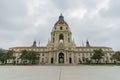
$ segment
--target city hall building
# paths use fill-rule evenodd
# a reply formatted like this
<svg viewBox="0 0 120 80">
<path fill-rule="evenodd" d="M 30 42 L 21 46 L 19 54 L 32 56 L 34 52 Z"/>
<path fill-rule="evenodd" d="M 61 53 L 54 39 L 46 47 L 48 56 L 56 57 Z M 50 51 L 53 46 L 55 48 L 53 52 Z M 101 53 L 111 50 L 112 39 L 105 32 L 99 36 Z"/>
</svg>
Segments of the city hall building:
<svg viewBox="0 0 120 80">
<path fill-rule="evenodd" d="M 94 53 L 94 50 L 102 49 L 104 53 L 104 56 L 102 60 L 101 58 L 101 62 L 103 63 L 108 62 L 108 63 L 112 63 L 114 61 L 111 58 L 112 54 L 114 54 L 114 51 L 109 47 L 93 46 L 90 45 L 88 39 L 86 42 L 86 46 L 77 46 L 73 40 L 72 39 L 72 33 L 69 26 L 62 15 L 62 13 L 59 17 L 59 19 L 55 24 L 51 32 L 51 38 L 48 42 L 46 46 L 42 47 L 43 46 L 39 46 L 35 45 L 38 43 L 35 41 L 34 41 L 32 46 L 24 47 L 25 46 L 20 47 L 16 47 L 10 48 L 10 50 L 14 50 L 14 56 L 16 57 L 15 60 L 17 63 L 21 63 L 21 59 L 19 58 L 22 53 L 20 52 L 24 50 L 31 51 L 35 51 L 39 53 L 40 55 L 39 54 L 39 59 L 38 63 L 41 64 L 69 64 L 73 64 L 86 63 L 86 59 L 89 60 L 90 60 Z M 94 63 L 94 60 L 93 61 Z"/>
</svg>

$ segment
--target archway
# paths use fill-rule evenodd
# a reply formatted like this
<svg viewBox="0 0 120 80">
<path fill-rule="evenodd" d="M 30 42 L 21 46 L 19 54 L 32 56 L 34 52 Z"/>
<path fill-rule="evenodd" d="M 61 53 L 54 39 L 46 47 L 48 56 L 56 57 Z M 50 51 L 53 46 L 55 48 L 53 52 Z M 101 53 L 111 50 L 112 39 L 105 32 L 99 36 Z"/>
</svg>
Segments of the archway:
<svg viewBox="0 0 120 80">
<path fill-rule="evenodd" d="M 52 57 L 51 60 L 52 65 L 54 62 Z"/>
<path fill-rule="evenodd" d="M 62 34 L 59 35 L 59 40 L 64 40 L 64 35 Z"/>
<path fill-rule="evenodd" d="M 58 59 L 59 63 L 64 63 L 64 54 L 63 53 L 59 53 L 58 57 L 59 61 Z"/>
<path fill-rule="evenodd" d="M 69 61 L 69 63 L 72 63 L 72 58 L 70 56 Z"/>
</svg>

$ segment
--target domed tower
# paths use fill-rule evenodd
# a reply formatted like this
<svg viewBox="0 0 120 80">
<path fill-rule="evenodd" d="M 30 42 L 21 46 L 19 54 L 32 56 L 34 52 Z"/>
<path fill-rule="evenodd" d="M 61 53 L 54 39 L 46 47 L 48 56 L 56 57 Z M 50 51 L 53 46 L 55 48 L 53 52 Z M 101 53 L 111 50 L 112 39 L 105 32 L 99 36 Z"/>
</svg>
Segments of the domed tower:
<svg viewBox="0 0 120 80">
<path fill-rule="evenodd" d="M 64 16 L 61 14 L 59 17 L 59 19 L 55 24 L 52 30 L 51 34 L 51 38 L 50 43 L 52 47 L 57 47 L 62 44 L 65 48 L 71 47 L 75 45 L 73 41 L 72 40 L 72 34 L 70 29 L 68 25 L 64 19 Z"/>
<path fill-rule="evenodd" d="M 33 43 L 32 47 L 37 47 L 36 43 L 36 39 Z"/>
</svg>

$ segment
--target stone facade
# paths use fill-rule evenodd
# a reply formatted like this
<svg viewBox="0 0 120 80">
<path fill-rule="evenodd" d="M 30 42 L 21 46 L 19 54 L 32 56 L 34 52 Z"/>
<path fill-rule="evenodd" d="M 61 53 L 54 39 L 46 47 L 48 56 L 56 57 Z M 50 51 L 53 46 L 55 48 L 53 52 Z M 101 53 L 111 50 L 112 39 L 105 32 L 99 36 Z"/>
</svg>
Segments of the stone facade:
<svg viewBox="0 0 120 80">
<path fill-rule="evenodd" d="M 51 38 L 48 42 L 47 46 L 43 47 L 37 47 L 36 42 L 36 41 L 33 42 L 33 46 L 27 47 L 16 47 L 10 48 L 10 50 L 14 50 L 15 51 L 14 56 L 16 57 L 15 61 L 18 63 L 22 62 L 21 61 L 19 58 L 21 54 L 21 51 L 24 50 L 31 51 L 35 51 L 39 52 L 40 56 L 39 57 L 39 64 L 44 64 L 42 63 L 47 64 L 74 64 L 85 63 L 87 58 L 89 60 L 90 60 L 94 52 L 94 50 L 102 49 L 105 55 L 103 59 L 101 59 L 102 64 L 103 63 L 108 62 L 108 63 L 112 63 L 114 61 L 111 59 L 111 55 L 114 54 L 114 50 L 113 52 L 112 48 L 108 47 L 92 46 L 90 46 L 88 39 L 86 42 L 86 46 L 76 46 L 75 42 L 72 39 L 72 33 L 69 26 L 65 21 L 63 15 L 62 17 L 62 13 L 59 17 L 59 19 L 55 24 L 52 30 L 51 34 Z"/>
</svg>

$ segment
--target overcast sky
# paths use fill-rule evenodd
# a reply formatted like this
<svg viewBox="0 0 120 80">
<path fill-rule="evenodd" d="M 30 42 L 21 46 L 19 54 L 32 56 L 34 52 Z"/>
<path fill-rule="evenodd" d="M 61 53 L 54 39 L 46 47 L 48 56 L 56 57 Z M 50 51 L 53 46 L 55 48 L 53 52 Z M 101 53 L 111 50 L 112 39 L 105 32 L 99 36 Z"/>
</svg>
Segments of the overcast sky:
<svg viewBox="0 0 120 80">
<path fill-rule="evenodd" d="M 22 46 L 31 46 L 34 40 L 40 41 L 40 45 L 45 47 L 47 43 L 50 38 L 50 34 L 52 29 L 58 18 L 61 12 L 62 13 L 72 32 L 73 38 L 77 46 L 81 46 L 82 45 L 82 41 L 85 43 L 87 39 L 90 41 L 90 45 L 93 46 L 105 46 L 112 47 L 114 51 L 115 50 L 120 50 L 120 0 L 0 0 L 0 48 L 2 48 L 7 49 L 11 47 Z"/>
</svg>

